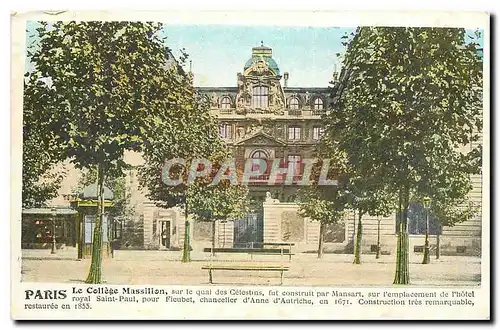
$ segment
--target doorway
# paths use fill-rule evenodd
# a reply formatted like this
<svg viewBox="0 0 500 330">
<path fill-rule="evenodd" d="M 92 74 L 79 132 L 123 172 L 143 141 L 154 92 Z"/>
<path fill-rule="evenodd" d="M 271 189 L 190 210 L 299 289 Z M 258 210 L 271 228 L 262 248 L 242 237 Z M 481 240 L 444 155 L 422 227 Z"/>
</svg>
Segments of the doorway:
<svg viewBox="0 0 500 330">
<path fill-rule="evenodd" d="M 256 211 L 247 213 L 241 218 L 234 220 L 234 237 L 233 242 L 234 248 L 257 248 L 262 247 L 263 237 L 263 212 L 254 212 Z"/>
<path fill-rule="evenodd" d="M 160 220 L 160 248 L 163 249 L 170 249 L 170 238 L 171 234 L 170 229 L 171 228 L 170 221 L 162 220 Z"/>
</svg>

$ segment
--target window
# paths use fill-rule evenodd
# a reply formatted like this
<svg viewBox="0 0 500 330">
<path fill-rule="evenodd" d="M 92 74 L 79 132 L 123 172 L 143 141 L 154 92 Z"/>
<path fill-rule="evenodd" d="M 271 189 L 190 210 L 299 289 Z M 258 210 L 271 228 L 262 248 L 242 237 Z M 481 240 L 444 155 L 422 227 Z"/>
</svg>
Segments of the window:
<svg viewBox="0 0 500 330">
<path fill-rule="evenodd" d="M 221 108 L 224 109 L 230 109 L 231 107 L 231 99 L 228 97 L 223 97 L 221 103 Z"/>
<path fill-rule="evenodd" d="M 228 139 L 232 137 L 232 129 L 231 125 L 227 124 L 223 124 L 221 125 L 220 126 L 220 137 L 224 139 Z"/>
<path fill-rule="evenodd" d="M 260 150 L 256 150 L 251 154 L 251 158 L 254 159 L 262 159 L 266 160 L 268 157 L 266 153 L 264 151 Z M 258 171 L 260 168 L 260 163 L 258 162 L 254 162 L 253 161 L 251 170 L 254 171 Z M 260 179 L 264 179 L 266 178 L 266 174 L 264 174 L 261 176 L 256 178 L 257 180 Z M 266 164 L 266 171 L 264 172 L 268 173 L 270 169 L 268 165 L 267 167 L 268 164 Z"/>
<path fill-rule="evenodd" d="M 313 139 L 315 140 L 319 140 L 323 134 L 324 130 L 324 128 L 320 127 L 313 127 Z"/>
<path fill-rule="evenodd" d="M 301 128 L 299 127 L 294 126 L 288 128 L 288 139 L 291 140 L 299 140 L 301 137 Z"/>
<path fill-rule="evenodd" d="M 289 100 L 289 109 L 292 110 L 298 110 L 299 108 L 299 102 L 297 98 L 294 97 Z"/>
<path fill-rule="evenodd" d="M 267 159 L 267 156 L 265 152 L 261 150 L 257 150 L 253 152 L 251 158 L 256 159 Z"/>
<path fill-rule="evenodd" d="M 300 175 L 301 171 L 301 156 L 297 155 L 290 155 L 287 157 L 288 163 L 287 161 L 288 173 L 289 175 L 298 176 Z"/>
<path fill-rule="evenodd" d="M 426 210 L 422 205 L 418 203 L 414 203 L 409 206 L 407 214 L 407 218 L 408 232 L 411 235 L 425 235 L 426 227 Z M 440 225 L 435 216 L 434 217 L 430 212 L 428 217 L 429 223 L 429 235 L 435 235 L 441 232 Z M 399 218 L 397 213 L 396 216 L 396 232 L 400 231 L 399 230 Z"/>
<path fill-rule="evenodd" d="M 251 104 L 253 108 L 264 108 L 268 107 L 269 95 L 269 91 L 268 87 L 262 86 L 256 86 L 258 87 L 253 87 L 252 102 L 252 104 Z"/>
<path fill-rule="evenodd" d="M 320 98 L 316 98 L 314 101 L 314 110 L 322 110 L 323 108 L 323 100 Z"/>
</svg>

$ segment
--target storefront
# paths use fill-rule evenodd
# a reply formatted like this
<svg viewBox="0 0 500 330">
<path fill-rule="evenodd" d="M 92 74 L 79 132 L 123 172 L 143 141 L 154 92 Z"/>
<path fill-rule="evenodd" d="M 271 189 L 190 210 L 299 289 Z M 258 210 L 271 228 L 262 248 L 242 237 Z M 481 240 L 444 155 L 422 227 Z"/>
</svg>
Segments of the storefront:
<svg viewBox="0 0 500 330">
<path fill-rule="evenodd" d="M 22 210 L 22 248 L 52 248 L 55 239 L 55 244 L 57 249 L 67 246 L 76 247 L 78 238 L 78 222 L 77 213 L 74 209 L 68 208 L 31 208 Z"/>
</svg>

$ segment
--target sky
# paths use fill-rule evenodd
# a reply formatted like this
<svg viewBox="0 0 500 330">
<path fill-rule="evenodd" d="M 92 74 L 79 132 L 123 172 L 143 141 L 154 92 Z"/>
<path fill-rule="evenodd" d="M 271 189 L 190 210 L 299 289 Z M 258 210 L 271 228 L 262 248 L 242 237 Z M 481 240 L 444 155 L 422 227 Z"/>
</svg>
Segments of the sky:
<svg viewBox="0 0 500 330">
<path fill-rule="evenodd" d="M 258 46 L 263 42 L 265 46 L 272 48 L 274 59 L 277 63 L 281 73 L 288 72 L 289 78 L 288 87 L 327 87 L 335 70 L 340 71 L 339 60 L 335 54 L 345 52 L 341 37 L 354 31 L 356 27 L 313 27 L 218 25 L 168 25 L 164 26 L 163 35 L 167 37 L 166 44 L 178 59 L 181 53 L 179 49 L 185 49 L 192 63 L 192 71 L 194 75 L 194 84 L 198 87 L 236 87 L 237 72 L 243 72 L 243 68 L 246 62 L 251 56 L 252 47 Z M 27 26 L 27 44 L 33 42 L 34 31 L 38 23 L 30 20 Z M 28 72 L 32 65 L 27 58 L 26 63 Z M 480 43 L 484 42 L 481 37 Z"/>
<path fill-rule="evenodd" d="M 242 72 L 246 62 L 251 56 L 251 48 L 260 45 L 262 40 L 264 45 L 273 49 L 273 57 L 282 73 L 289 72 L 289 87 L 327 87 L 335 68 L 340 69 L 336 53 L 343 53 L 344 49 L 341 38 L 344 34 L 353 32 L 356 28 L 320 27 L 280 27 L 264 26 L 194 25 L 167 25 L 164 30 L 167 46 L 172 49 L 175 56 L 180 54 L 179 49 L 185 48 L 192 63 L 192 70 L 194 74 L 194 85 L 199 86 L 206 86 L 225 87 L 236 86 L 237 73 Z"/>
<path fill-rule="evenodd" d="M 180 49 L 184 48 L 192 62 L 192 70 L 194 74 L 194 84 L 198 87 L 235 87 L 237 82 L 236 78 L 238 72 L 243 72 L 243 68 L 246 62 L 251 56 L 252 47 L 259 46 L 262 42 L 273 49 L 273 58 L 277 63 L 281 72 L 289 72 L 289 87 L 327 87 L 335 69 L 340 70 L 336 53 L 344 53 L 344 48 L 341 43 L 341 38 L 344 34 L 353 32 L 356 28 L 320 27 L 285 27 L 263 26 L 221 25 L 166 25 L 162 33 L 167 37 L 166 44 L 178 59 L 181 53 Z M 32 38 L 38 23 L 30 20 L 27 25 L 27 44 L 33 42 Z M 27 59 L 26 63 L 28 71 L 32 65 Z"/>
</svg>

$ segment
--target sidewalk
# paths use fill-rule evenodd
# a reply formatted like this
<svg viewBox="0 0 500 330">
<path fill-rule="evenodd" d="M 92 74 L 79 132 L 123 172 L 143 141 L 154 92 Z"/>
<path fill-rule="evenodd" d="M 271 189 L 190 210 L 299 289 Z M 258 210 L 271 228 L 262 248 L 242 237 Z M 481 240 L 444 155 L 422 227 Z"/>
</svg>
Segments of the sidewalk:
<svg viewBox="0 0 500 330">
<path fill-rule="evenodd" d="M 395 256 L 383 256 L 376 260 L 374 255 L 361 255 L 361 265 L 352 265 L 353 256 L 348 254 L 326 254 L 319 260 L 315 254 L 296 254 L 290 263 L 287 257 L 263 255 L 254 256 L 254 260 L 250 260 L 250 255 L 243 253 L 219 253 L 215 258 L 211 258 L 210 253 L 191 251 L 192 262 L 181 263 L 182 251 L 117 250 L 113 259 L 103 259 L 103 277 L 107 284 L 163 284 L 204 285 L 208 284 L 207 272 L 201 269 L 206 263 L 214 262 L 246 264 L 244 263 L 287 264 L 291 270 L 285 274 L 285 285 L 342 286 L 386 286 L 392 284 L 395 266 Z M 54 255 L 48 250 L 22 250 L 22 280 L 32 282 L 81 283 L 88 272 L 90 265 L 90 259 L 76 260 L 77 250 L 73 248 L 60 250 Z M 412 285 L 425 286 L 474 286 L 481 283 L 481 268 L 480 257 L 443 256 L 440 260 L 431 259 L 431 265 L 421 265 L 422 256 L 412 254 L 410 260 L 410 276 Z M 275 274 L 260 272 L 216 272 L 214 281 L 219 284 L 256 285 L 277 285 L 280 279 Z"/>
<path fill-rule="evenodd" d="M 113 260 L 120 261 L 136 261 L 140 260 L 147 261 L 181 261 L 182 257 L 182 251 L 137 250 L 115 250 Z M 51 254 L 49 249 L 22 249 L 22 258 L 28 260 L 77 260 L 77 249 L 73 247 L 66 247 L 65 249 L 57 250 L 55 254 Z M 218 253 L 213 258 L 210 253 L 195 250 L 190 252 L 191 261 L 200 261 L 205 262 L 214 261 L 235 261 L 248 262 L 252 261 L 250 254 L 244 253 Z M 299 262 L 321 262 L 352 263 L 353 258 L 353 254 L 324 254 L 322 259 L 318 259 L 316 253 L 298 253 L 292 257 L 292 263 Z M 480 264 L 480 258 L 469 256 L 446 256 L 446 255 L 437 260 L 431 255 L 431 264 L 456 263 Z M 395 263 L 395 255 L 383 255 L 377 260 L 374 254 L 362 254 L 361 259 L 362 263 L 387 263 L 391 264 Z M 253 261 L 264 261 L 283 262 L 288 263 L 288 256 L 272 255 L 257 255 L 253 257 Z M 412 254 L 410 256 L 410 263 L 419 264 L 422 260 L 422 254 Z"/>
</svg>

